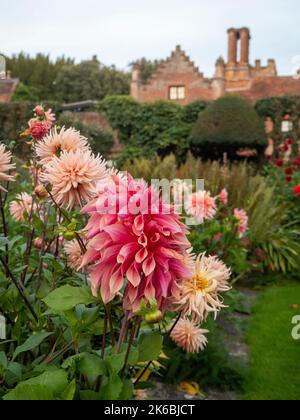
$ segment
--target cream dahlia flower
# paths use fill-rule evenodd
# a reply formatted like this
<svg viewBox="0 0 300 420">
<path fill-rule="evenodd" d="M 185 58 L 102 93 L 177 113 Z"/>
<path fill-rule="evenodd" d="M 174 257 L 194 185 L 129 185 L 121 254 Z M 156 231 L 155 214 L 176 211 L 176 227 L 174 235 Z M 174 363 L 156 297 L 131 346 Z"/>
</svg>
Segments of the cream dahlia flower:
<svg viewBox="0 0 300 420">
<path fill-rule="evenodd" d="M 72 128 L 66 130 L 64 127 L 58 132 L 56 126 L 44 139 L 36 144 L 35 151 L 38 158 L 43 166 L 51 161 L 54 156 L 59 157 L 62 152 L 67 152 L 80 150 L 85 151 L 89 149 L 87 139 L 80 134 L 81 133 Z"/>
<path fill-rule="evenodd" d="M 77 240 L 72 240 L 74 241 L 67 242 L 64 246 L 64 250 L 68 258 L 68 262 L 67 263 L 68 267 L 74 270 L 78 271 L 80 268 L 82 264 L 83 260 L 83 256 L 81 248 Z"/>
<path fill-rule="evenodd" d="M 227 268 L 225 264 L 216 257 L 211 256 L 207 257 L 204 253 L 198 256 L 195 266 L 193 278 L 184 280 L 180 285 L 180 298 L 177 302 L 179 311 L 181 311 L 184 316 L 192 316 L 193 321 L 198 322 L 202 322 L 207 319 L 208 313 L 214 313 L 216 318 L 218 313 L 224 306 L 219 293 L 227 292 L 230 288 L 228 281 L 231 275 L 231 271 Z"/>
<path fill-rule="evenodd" d="M 24 213 L 30 214 L 31 212 L 36 210 L 36 205 L 33 205 L 33 201 L 32 196 L 25 192 L 23 192 L 16 197 L 16 201 L 11 202 L 10 207 L 10 213 L 13 219 L 18 222 L 24 222 L 25 220 Z"/>
<path fill-rule="evenodd" d="M 95 156 L 88 150 L 83 151 L 78 149 L 77 151 L 63 152 L 60 157 L 54 157 L 44 168 L 44 172 L 42 176 L 42 181 L 52 184 L 52 194 L 57 204 L 61 206 L 66 206 L 69 210 L 74 208 L 77 204 L 80 208 L 91 199 L 95 195 L 97 183 L 107 177 L 108 173 L 106 166 L 106 162 L 99 156 Z"/>
<path fill-rule="evenodd" d="M 203 351 L 207 344 L 208 340 L 204 334 L 209 333 L 209 331 L 201 329 L 192 321 L 187 318 L 182 318 L 178 323 L 171 334 L 172 339 L 178 346 L 184 350 L 189 353 L 198 353 L 201 351 Z"/>
<path fill-rule="evenodd" d="M 1 144 L 0 145 L 0 182 L 3 181 L 12 181 L 14 180 L 14 176 L 8 174 L 9 171 L 15 168 L 15 164 L 11 164 L 12 155 L 10 151 L 6 151 L 5 146 Z M 0 184 L 0 190 L 5 191 L 5 190 Z"/>
</svg>

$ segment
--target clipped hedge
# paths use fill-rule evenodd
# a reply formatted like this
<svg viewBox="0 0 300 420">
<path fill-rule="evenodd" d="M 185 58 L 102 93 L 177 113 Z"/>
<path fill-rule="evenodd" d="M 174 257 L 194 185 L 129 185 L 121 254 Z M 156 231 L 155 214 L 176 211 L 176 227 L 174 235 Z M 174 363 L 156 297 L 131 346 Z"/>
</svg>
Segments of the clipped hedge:
<svg viewBox="0 0 300 420">
<path fill-rule="evenodd" d="M 263 122 L 256 112 L 253 106 L 243 99 L 234 95 L 227 95 L 210 104 L 208 108 L 200 114 L 199 118 L 192 131 L 191 138 L 191 143 L 194 154 L 209 159 L 221 159 L 225 152 L 230 159 L 238 159 L 237 152 L 241 149 L 248 148 L 255 149 L 260 153 L 267 147 L 267 139 L 264 130 Z"/>
</svg>

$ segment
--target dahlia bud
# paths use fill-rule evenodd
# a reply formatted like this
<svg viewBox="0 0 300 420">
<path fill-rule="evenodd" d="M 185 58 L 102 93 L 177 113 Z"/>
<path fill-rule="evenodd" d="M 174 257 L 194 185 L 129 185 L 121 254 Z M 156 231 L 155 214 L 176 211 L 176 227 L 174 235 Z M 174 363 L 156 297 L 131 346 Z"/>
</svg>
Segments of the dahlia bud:
<svg viewBox="0 0 300 420">
<path fill-rule="evenodd" d="M 43 185 L 39 184 L 41 185 L 39 185 L 35 188 L 35 192 L 36 196 L 40 199 L 44 199 L 44 198 L 48 197 L 48 193 L 46 189 Z"/>
<path fill-rule="evenodd" d="M 45 112 L 43 106 L 41 105 L 39 105 L 35 107 L 34 112 L 38 117 L 40 117 L 44 116 Z"/>
<path fill-rule="evenodd" d="M 76 232 L 72 231 L 67 231 L 63 233 L 63 236 L 65 240 L 70 241 L 74 240 L 76 237 Z"/>
<path fill-rule="evenodd" d="M 43 246 L 43 240 L 39 237 L 35 239 L 34 242 L 34 247 L 37 249 L 41 250 Z"/>
<path fill-rule="evenodd" d="M 156 310 L 156 311 L 151 312 L 145 315 L 145 322 L 148 324 L 156 324 L 161 322 L 163 318 L 163 315 L 161 311 L 160 310 Z"/>
</svg>

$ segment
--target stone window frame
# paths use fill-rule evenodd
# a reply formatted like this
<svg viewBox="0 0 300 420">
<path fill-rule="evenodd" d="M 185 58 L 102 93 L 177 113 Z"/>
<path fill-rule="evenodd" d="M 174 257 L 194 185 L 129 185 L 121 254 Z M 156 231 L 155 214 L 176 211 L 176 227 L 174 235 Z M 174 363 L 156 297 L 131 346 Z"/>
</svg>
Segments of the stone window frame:
<svg viewBox="0 0 300 420">
<path fill-rule="evenodd" d="M 186 97 L 186 86 L 182 85 L 173 85 L 169 86 L 169 95 L 168 93 L 169 100 L 173 101 L 184 100 Z"/>
</svg>

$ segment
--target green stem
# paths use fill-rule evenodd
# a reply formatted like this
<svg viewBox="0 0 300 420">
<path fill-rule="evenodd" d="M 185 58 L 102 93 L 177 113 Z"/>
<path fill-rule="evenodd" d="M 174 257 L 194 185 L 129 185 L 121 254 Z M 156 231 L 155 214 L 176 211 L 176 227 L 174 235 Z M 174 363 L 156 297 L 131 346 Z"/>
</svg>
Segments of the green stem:
<svg viewBox="0 0 300 420">
<path fill-rule="evenodd" d="M 0 260 L 6 272 L 16 287 L 19 293 L 24 301 L 25 304 L 30 311 L 34 318 L 37 323 L 38 323 L 38 317 L 33 307 L 29 301 L 22 286 L 20 285 L 18 281 L 10 270 L 5 260 L 0 256 Z"/>
</svg>

